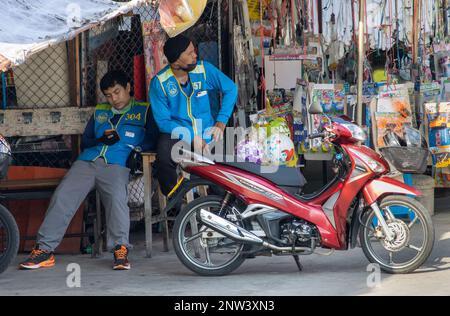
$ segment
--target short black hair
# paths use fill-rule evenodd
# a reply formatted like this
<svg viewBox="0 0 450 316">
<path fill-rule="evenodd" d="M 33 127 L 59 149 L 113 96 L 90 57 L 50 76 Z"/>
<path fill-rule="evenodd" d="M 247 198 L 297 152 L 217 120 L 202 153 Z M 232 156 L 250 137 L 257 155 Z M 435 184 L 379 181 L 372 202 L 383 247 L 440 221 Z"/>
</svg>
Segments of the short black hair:
<svg viewBox="0 0 450 316">
<path fill-rule="evenodd" d="M 106 91 L 108 89 L 113 87 L 117 84 L 121 85 L 122 87 L 126 88 L 128 83 L 130 83 L 130 81 L 127 76 L 123 71 L 119 70 L 112 70 L 114 71 L 110 71 L 104 75 L 100 82 L 100 88 L 102 92 Z"/>
</svg>

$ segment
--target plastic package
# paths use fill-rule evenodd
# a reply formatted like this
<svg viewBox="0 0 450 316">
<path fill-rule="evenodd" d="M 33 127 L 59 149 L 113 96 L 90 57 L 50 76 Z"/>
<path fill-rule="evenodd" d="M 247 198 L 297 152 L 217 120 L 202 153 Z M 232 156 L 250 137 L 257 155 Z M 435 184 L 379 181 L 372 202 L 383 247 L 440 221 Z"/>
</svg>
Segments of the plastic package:
<svg viewBox="0 0 450 316">
<path fill-rule="evenodd" d="M 276 134 L 271 136 L 267 140 L 265 150 L 265 157 L 270 165 L 284 165 L 288 167 L 295 167 L 298 161 L 298 158 L 295 152 L 295 148 L 291 138 L 285 135 L 280 134 Z"/>
<path fill-rule="evenodd" d="M 160 22 L 163 29 L 165 30 L 169 37 L 175 37 L 194 25 L 198 20 L 202 14 L 206 6 L 207 0 L 161 0 L 159 6 Z"/>
</svg>

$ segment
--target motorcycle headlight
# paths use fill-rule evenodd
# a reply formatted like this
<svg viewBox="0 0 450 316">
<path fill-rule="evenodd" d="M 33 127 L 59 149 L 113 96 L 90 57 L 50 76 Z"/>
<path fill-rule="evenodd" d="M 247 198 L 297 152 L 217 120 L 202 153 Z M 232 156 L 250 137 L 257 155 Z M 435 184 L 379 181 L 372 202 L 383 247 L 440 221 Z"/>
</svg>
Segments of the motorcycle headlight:
<svg viewBox="0 0 450 316">
<path fill-rule="evenodd" d="M 354 124 L 348 123 L 343 123 L 342 126 L 343 126 L 350 131 L 354 140 L 363 142 L 366 141 L 367 137 L 365 131 L 359 126 Z"/>
<path fill-rule="evenodd" d="M 366 155 L 358 151 L 350 149 L 352 152 L 374 172 L 378 174 L 383 173 L 387 170 L 386 169 L 382 164 Z"/>
<path fill-rule="evenodd" d="M 382 173 L 386 171 L 385 167 L 376 161 L 369 158 L 369 160 L 365 161 L 371 170 L 376 173 Z"/>
</svg>

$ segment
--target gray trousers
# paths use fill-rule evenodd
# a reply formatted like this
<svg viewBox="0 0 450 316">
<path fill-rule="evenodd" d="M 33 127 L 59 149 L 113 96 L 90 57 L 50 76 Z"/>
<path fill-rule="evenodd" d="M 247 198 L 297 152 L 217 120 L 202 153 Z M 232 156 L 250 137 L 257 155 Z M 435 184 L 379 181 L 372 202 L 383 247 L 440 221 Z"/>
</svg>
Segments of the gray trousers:
<svg viewBox="0 0 450 316">
<path fill-rule="evenodd" d="M 127 186 L 129 182 L 129 169 L 116 165 L 109 165 L 105 163 L 103 159 L 99 159 L 94 162 L 76 161 L 58 186 L 52 198 L 44 220 L 39 230 L 37 237 L 37 243 L 42 250 L 53 251 L 60 243 L 71 221 L 81 204 L 85 199 L 89 192 L 95 188 L 99 191 L 102 202 L 105 208 L 106 215 L 107 235 L 107 246 L 110 249 L 117 245 L 124 245 L 129 247 L 129 239 L 130 217 L 128 203 L 128 197 Z"/>
</svg>

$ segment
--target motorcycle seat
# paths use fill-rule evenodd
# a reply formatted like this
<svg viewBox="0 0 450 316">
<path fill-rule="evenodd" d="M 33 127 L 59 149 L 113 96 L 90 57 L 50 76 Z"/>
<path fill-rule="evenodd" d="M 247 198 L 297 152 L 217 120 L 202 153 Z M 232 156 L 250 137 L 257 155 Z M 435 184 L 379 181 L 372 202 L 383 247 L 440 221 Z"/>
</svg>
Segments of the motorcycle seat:
<svg viewBox="0 0 450 316">
<path fill-rule="evenodd" d="M 257 164 L 248 162 L 225 162 L 220 164 L 240 169 L 259 176 L 275 184 L 280 187 L 289 187 L 299 189 L 303 188 L 307 182 L 305 178 L 299 169 L 295 168 L 290 168 L 282 166 L 279 166 L 277 171 L 273 173 L 264 172 L 263 167 Z"/>
</svg>

